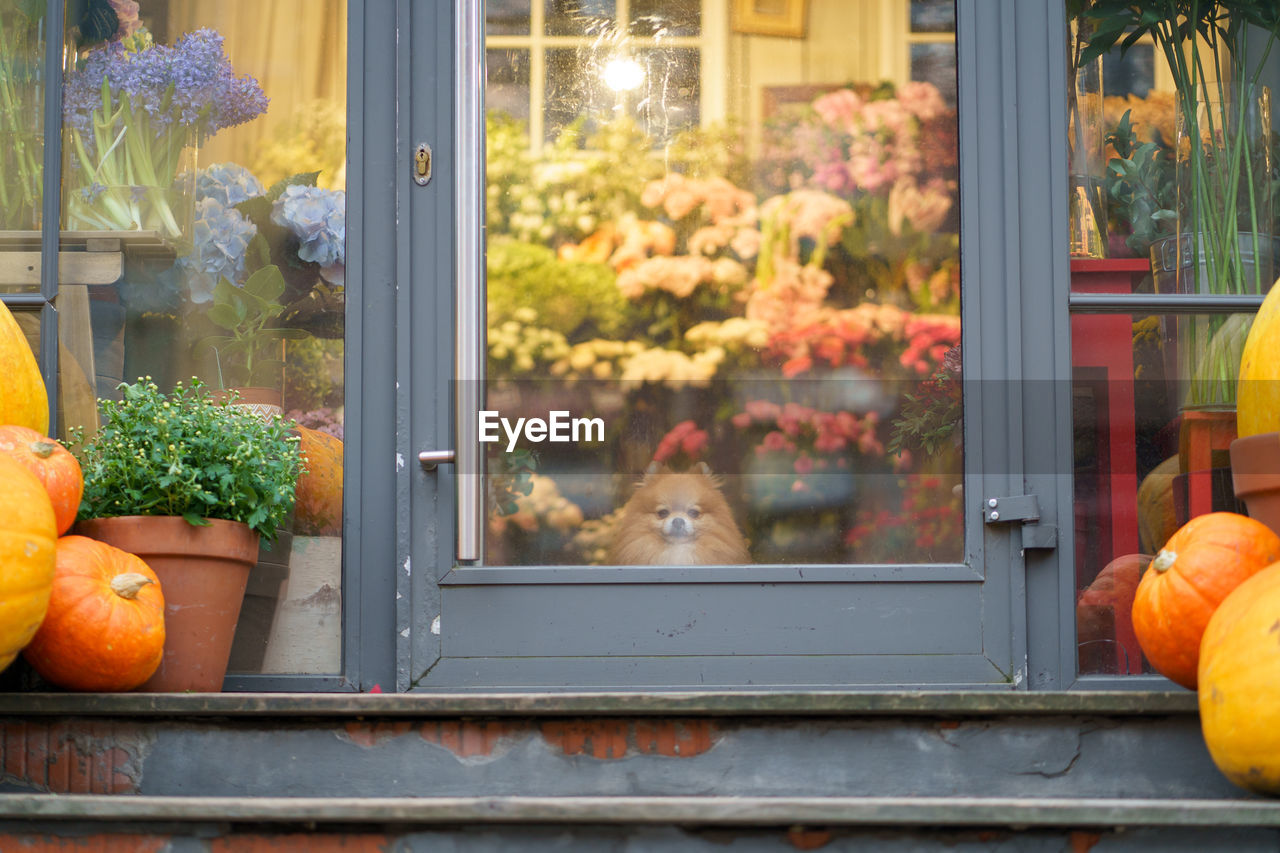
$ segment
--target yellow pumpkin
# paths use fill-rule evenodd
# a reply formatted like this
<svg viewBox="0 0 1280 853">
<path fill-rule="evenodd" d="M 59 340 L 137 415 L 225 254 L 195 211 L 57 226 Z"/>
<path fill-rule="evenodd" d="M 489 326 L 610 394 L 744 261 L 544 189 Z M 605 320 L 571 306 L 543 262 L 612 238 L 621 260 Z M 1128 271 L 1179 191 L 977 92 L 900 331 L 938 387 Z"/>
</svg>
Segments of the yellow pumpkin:
<svg viewBox="0 0 1280 853">
<path fill-rule="evenodd" d="M 42 434 L 48 431 L 49 404 L 44 382 L 34 355 L 25 337 L 7 306 L 0 302 L 0 377 L 4 378 L 3 390 L 0 390 L 0 424 L 26 426 Z"/>
<path fill-rule="evenodd" d="M 1237 434 L 1241 437 L 1280 430 L 1280 280 L 1271 287 L 1254 320 L 1242 352 L 1237 391 Z"/>
<path fill-rule="evenodd" d="M 1217 608 L 1210 620 L 1202 640 L 1199 659 L 1198 697 L 1203 736 L 1214 763 L 1232 782 L 1259 793 L 1280 794 L 1280 600 L 1280 563 L 1274 563 L 1241 583 Z"/>
<path fill-rule="evenodd" d="M 52 503 L 42 482 L 22 464 L 4 454 L 0 454 L 0 546 L 0 670 L 6 668 L 34 636 L 46 614 L 54 578 L 57 531 Z"/>
</svg>

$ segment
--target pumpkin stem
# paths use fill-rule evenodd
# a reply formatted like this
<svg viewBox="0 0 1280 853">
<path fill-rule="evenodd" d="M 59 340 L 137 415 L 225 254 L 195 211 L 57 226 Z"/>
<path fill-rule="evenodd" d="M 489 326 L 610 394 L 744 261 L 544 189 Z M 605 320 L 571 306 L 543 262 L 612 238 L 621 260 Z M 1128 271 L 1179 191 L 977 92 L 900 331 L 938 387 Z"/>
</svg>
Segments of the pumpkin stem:
<svg viewBox="0 0 1280 853">
<path fill-rule="evenodd" d="M 1161 549 L 1150 565 L 1159 572 L 1163 573 L 1173 566 L 1177 558 L 1177 552 Z"/>
<path fill-rule="evenodd" d="M 50 457 L 56 449 L 56 445 L 48 441 L 38 440 L 30 443 L 29 447 L 33 454 L 39 458 L 46 459 Z"/>
<path fill-rule="evenodd" d="M 110 584 L 113 591 L 122 598 L 133 599 L 144 586 L 154 583 L 151 579 L 137 572 L 126 572 L 113 577 Z"/>
</svg>

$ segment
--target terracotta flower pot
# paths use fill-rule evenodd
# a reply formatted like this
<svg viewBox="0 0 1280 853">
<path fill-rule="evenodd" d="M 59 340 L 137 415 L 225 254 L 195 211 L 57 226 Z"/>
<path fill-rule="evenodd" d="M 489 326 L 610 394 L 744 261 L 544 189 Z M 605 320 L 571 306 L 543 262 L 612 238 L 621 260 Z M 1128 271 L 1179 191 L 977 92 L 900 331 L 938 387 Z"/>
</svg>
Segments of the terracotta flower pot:
<svg viewBox="0 0 1280 853">
<path fill-rule="evenodd" d="M 79 521 L 74 531 L 139 556 L 157 574 L 165 599 L 166 639 L 163 659 L 156 673 L 138 689 L 150 692 L 220 692 L 249 575 L 258 558 L 259 535 L 242 522 L 211 520 L 209 526 L 193 526 L 180 517 L 158 516 L 125 516 Z"/>
<path fill-rule="evenodd" d="M 1266 524 L 1280 535 L 1280 432 L 1270 432 L 1238 438 L 1231 443 L 1230 452 L 1234 491 L 1237 497 L 1245 502 L 1249 516 Z"/>
</svg>

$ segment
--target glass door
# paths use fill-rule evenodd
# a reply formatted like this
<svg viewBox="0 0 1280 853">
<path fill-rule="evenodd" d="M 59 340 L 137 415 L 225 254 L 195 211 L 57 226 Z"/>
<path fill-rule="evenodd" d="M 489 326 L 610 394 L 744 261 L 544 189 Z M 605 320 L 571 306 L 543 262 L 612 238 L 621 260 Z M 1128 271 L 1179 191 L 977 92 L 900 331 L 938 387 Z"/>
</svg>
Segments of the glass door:
<svg viewBox="0 0 1280 853">
<path fill-rule="evenodd" d="M 535 3 L 511 1 L 461 9 L 454 28 L 456 149 L 433 160 L 454 167 L 456 278 L 437 281 L 453 309 L 434 326 L 456 343 L 450 369 L 421 380 L 437 401 L 419 487 L 426 535 L 416 552 L 435 558 L 434 577 L 406 568 L 400 586 L 409 623 L 401 658 L 408 688 L 673 687 L 1026 684 L 1024 557 L 1053 560 L 1056 490 L 1034 494 L 1025 470 L 1022 405 L 1056 406 L 1061 400 L 1027 400 L 1014 348 L 1052 352 L 1053 335 L 1010 327 L 1009 281 L 1003 250 L 981 232 L 1036 227 L 996 216 L 1005 171 L 979 151 L 1012 144 L 981 118 L 1002 111 L 1014 68 L 979 47 L 1001 33 L 973 4 L 669 2 Z M 414 297 L 439 308 L 439 290 Z"/>
</svg>

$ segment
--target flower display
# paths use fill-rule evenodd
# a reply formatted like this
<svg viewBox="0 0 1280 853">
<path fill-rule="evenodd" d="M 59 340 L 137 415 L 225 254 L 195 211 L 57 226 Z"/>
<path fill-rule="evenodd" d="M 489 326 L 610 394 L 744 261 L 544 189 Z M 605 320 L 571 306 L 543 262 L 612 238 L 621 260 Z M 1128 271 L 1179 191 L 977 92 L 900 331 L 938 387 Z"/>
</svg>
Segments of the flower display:
<svg viewBox="0 0 1280 853">
<path fill-rule="evenodd" d="M 267 98 L 254 78 L 236 75 L 224 51 L 222 38 L 215 30 L 203 29 L 182 36 L 173 47 L 155 44 L 144 29 L 90 51 L 65 80 L 63 108 L 73 154 L 68 183 L 77 189 L 70 193 L 67 214 L 70 226 L 104 231 L 155 228 L 171 239 L 181 239 L 184 233 L 177 207 L 179 196 L 190 194 L 191 187 L 174 188 L 184 149 L 199 144 L 222 129 L 251 121 L 266 110 Z"/>
<path fill-rule="evenodd" d="M 960 275 L 956 210 L 954 113 L 931 85 L 849 87 L 817 98 L 766 134 L 762 172 L 755 177 L 667 159 L 661 172 L 650 175 L 647 140 L 626 154 L 553 145 L 537 154 L 518 146 L 515 126 L 503 119 L 490 145 L 490 222 L 498 225 L 488 242 L 490 388 L 530 415 L 574 401 L 607 422 L 601 453 L 538 448 L 541 477 L 563 469 L 557 485 L 583 514 L 570 544 L 548 537 L 550 528 L 529 513 L 490 527 L 499 562 L 604 561 L 624 478 L 655 461 L 682 469 L 701 461 L 726 474 L 725 495 L 742 508 L 753 559 L 765 561 L 888 559 L 883 540 L 907 537 L 917 521 L 923 533 L 913 547 L 922 559 L 947 559 L 962 544 L 953 472 L 941 429 L 914 421 L 933 402 L 957 434 L 962 410 L 958 366 Z M 599 199 L 580 194 L 602 153 L 628 165 Z M 914 426 L 930 431 L 931 455 Z M 599 464 L 608 474 L 581 476 Z"/>
<path fill-rule="evenodd" d="M 344 192 L 303 185 L 287 185 L 273 204 L 271 216 L 273 222 L 288 229 L 300 242 L 297 252 L 299 259 L 318 264 L 322 278 L 334 285 L 343 285 L 345 276 L 345 236 L 346 197 Z"/>
</svg>

